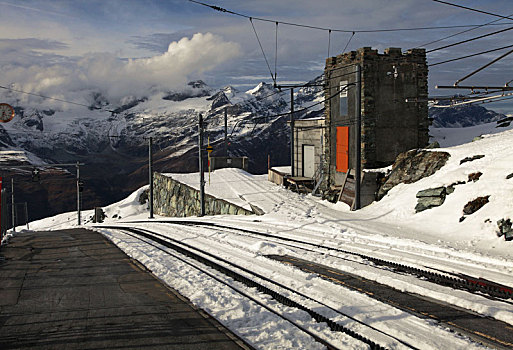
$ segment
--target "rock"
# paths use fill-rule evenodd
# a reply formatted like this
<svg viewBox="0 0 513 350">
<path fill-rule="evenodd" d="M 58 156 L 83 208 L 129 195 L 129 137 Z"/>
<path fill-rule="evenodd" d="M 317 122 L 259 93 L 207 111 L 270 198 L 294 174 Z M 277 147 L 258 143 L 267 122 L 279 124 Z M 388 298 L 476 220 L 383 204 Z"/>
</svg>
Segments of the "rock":
<svg viewBox="0 0 513 350">
<path fill-rule="evenodd" d="M 453 193 L 455 189 L 455 186 L 467 183 L 464 181 L 458 181 L 446 187 L 446 194 L 448 195 Z"/>
<path fill-rule="evenodd" d="M 427 149 L 433 149 L 440 148 L 440 145 L 438 141 L 434 141 L 434 142 L 430 144 L 426 147 L 424 148 Z"/>
<path fill-rule="evenodd" d="M 96 223 L 103 223 L 103 222 L 106 217 L 105 213 L 101 207 L 95 207 L 94 217 L 92 219 L 93 222 Z"/>
<path fill-rule="evenodd" d="M 140 195 L 138 199 L 139 204 L 144 204 L 148 201 L 149 195 L 149 189 L 145 190 L 144 190 Z"/>
<path fill-rule="evenodd" d="M 460 217 L 459 222 L 463 222 L 466 218 L 467 217 L 464 216 Z"/>
<path fill-rule="evenodd" d="M 413 183 L 421 179 L 432 175 L 438 170 L 444 166 L 451 155 L 446 152 L 438 152 L 422 150 L 410 150 L 410 151 L 402 153 L 397 157 L 395 162 L 392 167 L 392 171 L 387 177 L 384 183 L 378 191 L 378 199 L 383 198 L 388 192 L 391 189 L 399 183 Z"/>
<path fill-rule="evenodd" d="M 468 202 L 464 207 L 463 209 L 463 213 L 467 215 L 470 215 L 474 213 L 481 208 L 487 203 L 489 202 L 489 197 L 491 196 L 482 196 L 484 197 L 479 197 L 473 200 Z"/>
<path fill-rule="evenodd" d="M 208 98 L 207 99 L 207 100 L 211 100 L 212 102 L 210 109 L 213 110 L 220 107 L 227 105 L 231 105 L 230 101 L 227 97 L 223 91 L 219 91 L 219 92 L 212 96 Z"/>
<path fill-rule="evenodd" d="M 476 156 L 468 157 L 467 157 L 463 159 L 460 161 L 460 165 L 466 162 L 468 162 L 483 158 L 484 157 L 486 156 L 483 155 L 474 155 Z"/>
<path fill-rule="evenodd" d="M 513 173 L 512 173 L 508 175 L 507 174 L 506 179 L 509 179 L 513 177 Z"/>
<path fill-rule="evenodd" d="M 472 173 L 468 175 L 468 181 L 472 181 L 474 182 L 478 181 L 482 174 L 481 172 L 475 172 L 477 173 Z"/>
<path fill-rule="evenodd" d="M 505 218 L 498 220 L 497 223 L 499 230 L 497 233 L 497 236 L 500 237 L 504 235 L 506 240 L 510 240 L 513 239 L 513 232 L 512 223 L 510 219 L 503 219 Z"/>
<path fill-rule="evenodd" d="M 445 196 L 443 197 L 423 197 L 419 198 L 417 204 L 415 208 L 416 212 L 420 212 L 429 209 L 433 207 L 439 206 L 443 204 L 445 200 Z"/>
<path fill-rule="evenodd" d="M 433 188 L 419 191 L 416 195 L 417 198 L 426 197 L 445 197 L 446 193 L 446 188 L 442 186 L 442 187 Z"/>
</svg>

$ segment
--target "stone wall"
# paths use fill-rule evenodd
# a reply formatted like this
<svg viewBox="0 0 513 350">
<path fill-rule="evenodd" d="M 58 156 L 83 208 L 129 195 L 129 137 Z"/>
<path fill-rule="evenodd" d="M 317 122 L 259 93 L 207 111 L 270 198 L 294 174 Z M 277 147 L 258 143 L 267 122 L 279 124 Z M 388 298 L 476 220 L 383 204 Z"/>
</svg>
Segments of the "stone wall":
<svg viewBox="0 0 513 350">
<path fill-rule="evenodd" d="M 154 196 L 153 201 L 155 214 L 164 216 L 177 217 L 200 216 L 200 195 L 199 191 L 191 187 L 159 173 L 154 173 Z M 250 215 L 254 214 L 253 212 L 226 201 L 207 194 L 205 194 L 205 215 Z"/>
</svg>

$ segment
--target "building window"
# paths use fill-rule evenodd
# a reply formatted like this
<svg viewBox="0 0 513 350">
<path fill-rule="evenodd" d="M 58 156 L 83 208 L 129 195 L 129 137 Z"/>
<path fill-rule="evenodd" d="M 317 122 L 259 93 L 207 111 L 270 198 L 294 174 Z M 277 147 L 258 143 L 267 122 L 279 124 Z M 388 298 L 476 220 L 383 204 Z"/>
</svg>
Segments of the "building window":
<svg viewBox="0 0 513 350">
<path fill-rule="evenodd" d="M 347 95 L 348 87 L 348 81 L 340 81 L 339 89 L 340 103 L 340 116 L 347 116 L 348 114 L 348 93 Z"/>
</svg>

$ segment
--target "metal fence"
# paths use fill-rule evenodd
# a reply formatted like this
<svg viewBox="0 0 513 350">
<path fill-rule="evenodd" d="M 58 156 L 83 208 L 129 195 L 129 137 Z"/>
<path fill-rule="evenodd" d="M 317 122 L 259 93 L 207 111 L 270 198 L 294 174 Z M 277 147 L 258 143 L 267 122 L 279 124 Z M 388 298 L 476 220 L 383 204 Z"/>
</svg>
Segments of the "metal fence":
<svg viewBox="0 0 513 350">
<path fill-rule="evenodd" d="M 0 221 L 0 231 L 1 235 L 0 240 L 5 236 L 8 230 L 16 231 L 15 230 L 17 226 L 26 225 L 26 228 L 29 229 L 28 211 L 27 202 L 19 203 L 14 203 L 14 214 L 13 211 L 13 207 L 12 203 L 9 203 L 10 196 L 6 189 L 2 189 L 1 194 Z"/>
</svg>

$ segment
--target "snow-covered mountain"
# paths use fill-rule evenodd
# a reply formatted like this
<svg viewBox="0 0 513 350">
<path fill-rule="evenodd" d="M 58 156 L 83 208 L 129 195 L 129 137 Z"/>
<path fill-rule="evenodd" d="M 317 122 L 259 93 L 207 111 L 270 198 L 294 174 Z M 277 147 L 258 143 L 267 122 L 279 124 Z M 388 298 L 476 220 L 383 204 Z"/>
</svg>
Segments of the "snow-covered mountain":
<svg viewBox="0 0 513 350">
<path fill-rule="evenodd" d="M 31 165 L 29 158 L 40 158 L 42 163 L 55 164 L 80 162 L 85 164 L 80 171 L 85 186 L 84 207 L 102 206 L 124 197 L 136 188 L 147 182 L 148 138 L 153 137 L 155 171 L 187 172 L 197 171 L 198 163 L 197 156 L 198 116 L 201 112 L 206 122 L 207 139 L 214 147 L 213 155 L 224 155 L 224 146 L 217 145 L 224 140 L 224 108 L 228 110 L 229 156 L 249 156 L 249 170 L 255 173 L 265 172 L 267 168 L 267 155 L 270 154 L 273 164 L 286 164 L 289 158 L 288 152 L 289 134 L 286 125 L 288 118 L 285 114 L 290 110 L 290 94 L 288 90 L 280 92 L 270 84 L 262 83 L 248 91 L 240 91 L 230 85 L 216 91 L 201 81 L 193 81 L 181 90 L 155 92 L 143 98 L 125 97 L 119 105 L 114 105 L 98 92 L 94 94 L 90 107 L 71 105 L 49 108 L 40 106 L 40 101 L 22 104 L 8 101 L 15 106 L 16 116 L 11 122 L 0 125 L 0 151 L 22 151 L 31 156 L 21 162 L 5 160 L 2 165 L 3 176 L 8 178 L 15 173 L 17 190 L 20 200 L 29 200 L 24 183 L 30 183 L 30 172 L 8 167 L 9 163 Z M 300 110 L 324 99 L 322 88 L 312 87 L 295 91 L 295 109 Z M 51 204 L 42 209 L 39 205 L 33 212 L 35 218 L 55 214 Z M 51 198 L 53 193 L 47 189 L 55 179 L 49 178 L 43 169 L 40 184 Z M 322 103 L 303 113 L 298 113 L 297 117 L 316 115 L 323 109 Z M 74 188 L 70 188 L 69 208 L 75 205 L 73 193 Z M 0 96 L 3 101 L 11 96 Z"/>
<path fill-rule="evenodd" d="M 503 114 L 497 113 L 478 105 L 460 105 L 462 106 L 440 108 L 438 107 L 433 107 L 429 108 L 429 117 L 433 119 L 432 127 L 437 128 L 454 128 L 467 127 L 499 121 L 507 117 Z"/>
</svg>

